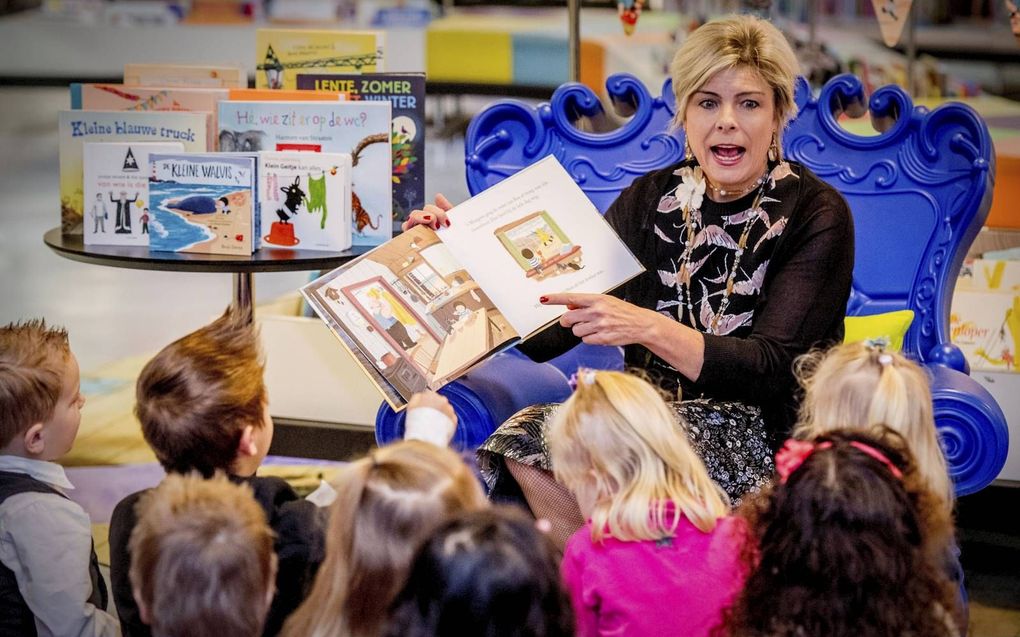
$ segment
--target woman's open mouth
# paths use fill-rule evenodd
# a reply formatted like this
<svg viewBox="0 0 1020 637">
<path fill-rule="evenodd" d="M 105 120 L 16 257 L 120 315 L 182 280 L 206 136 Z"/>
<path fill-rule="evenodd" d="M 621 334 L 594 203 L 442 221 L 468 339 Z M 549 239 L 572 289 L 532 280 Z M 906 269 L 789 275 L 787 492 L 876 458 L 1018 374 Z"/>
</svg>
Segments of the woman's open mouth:
<svg viewBox="0 0 1020 637">
<path fill-rule="evenodd" d="M 746 151 L 745 147 L 736 145 L 730 145 L 719 145 L 711 146 L 710 149 L 716 162 L 722 165 L 727 166 L 735 165 L 740 162 Z"/>
</svg>

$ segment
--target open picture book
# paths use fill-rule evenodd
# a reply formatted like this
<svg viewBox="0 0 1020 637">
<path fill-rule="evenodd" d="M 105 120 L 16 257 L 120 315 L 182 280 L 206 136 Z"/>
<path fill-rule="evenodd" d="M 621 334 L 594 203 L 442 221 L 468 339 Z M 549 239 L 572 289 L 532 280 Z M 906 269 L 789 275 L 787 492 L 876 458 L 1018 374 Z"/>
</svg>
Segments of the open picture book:
<svg viewBox="0 0 1020 637">
<path fill-rule="evenodd" d="M 301 293 L 367 373 L 393 408 L 400 411 L 415 392 L 438 389 L 490 356 L 531 336 L 556 321 L 568 309 L 562 305 L 542 305 L 539 300 L 544 295 L 563 292 L 606 293 L 644 271 L 642 266 L 600 215 L 595 207 L 555 158 L 551 155 L 448 211 L 450 225 L 436 230 L 418 225 L 358 258 L 302 287 Z"/>
</svg>

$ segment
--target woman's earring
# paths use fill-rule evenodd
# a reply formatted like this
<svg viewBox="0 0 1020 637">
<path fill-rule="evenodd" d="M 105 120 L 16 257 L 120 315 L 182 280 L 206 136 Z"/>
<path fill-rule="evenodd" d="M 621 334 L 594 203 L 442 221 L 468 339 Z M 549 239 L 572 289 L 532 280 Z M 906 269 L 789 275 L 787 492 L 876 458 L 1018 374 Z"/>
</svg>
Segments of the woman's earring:
<svg viewBox="0 0 1020 637">
<path fill-rule="evenodd" d="M 690 146 L 688 139 L 685 134 L 684 149 L 684 157 L 685 161 L 691 161 L 694 157 L 693 152 Z"/>
<path fill-rule="evenodd" d="M 779 147 L 777 141 L 777 136 L 774 131 L 772 138 L 769 148 L 768 153 L 768 157 L 769 161 L 774 162 L 779 161 L 781 156 Z"/>
</svg>

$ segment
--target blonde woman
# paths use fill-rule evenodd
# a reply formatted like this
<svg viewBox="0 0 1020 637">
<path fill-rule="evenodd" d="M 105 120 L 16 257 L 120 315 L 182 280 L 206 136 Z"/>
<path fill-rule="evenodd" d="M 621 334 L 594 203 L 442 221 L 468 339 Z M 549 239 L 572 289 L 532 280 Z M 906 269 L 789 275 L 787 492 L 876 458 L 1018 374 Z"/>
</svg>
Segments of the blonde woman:
<svg viewBox="0 0 1020 637">
<path fill-rule="evenodd" d="M 405 582 L 410 565 L 417 550 L 436 528 L 454 513 L 484 509 L 487 502 L 476 477 L 455 452 L 423 441 L 410 440 L 383 447 L 344 468 L 336 480 L 337 498 L 331 506 L 325 557 L 308 598 L 286 623 L 283 634 L 292 637 L 378 636 L 384 627 L 390 605 Z"/>
<path fill-rule="evenodd" d="M 604 217 L 647 270 L 608 296 L 552 291 L 536 301 L 567 307 L 558 324 L 529 339 L 519 349 L 535 360 L 549 360 L 581 342 L 623 347 L 628 366 L 642 369 L 672 397 L 677 413 L 691 425 L 687 434 L 711 475 L 734 501 L 769 481 L 774 471 L 773 454 L 795 425 L 798 405 L 793 361 L 805 352 L 841 341 L 853 270 L 854 238 L 850 209 L 841 195 L 804 166 L 781 155 L 783 130 L 795 113 L 794 88 L 799 65 L 783 34 L 767 21 L 744 15 L 715 19 L 688 35 L 670 65 L 677 106 L 675 124 L 682 128 L 687 142 L 683 159 L 637 178 L 613 203 Z M 524 497 L 534 513 L 571 533 L 583 522 L 573 498 L 553 480 L 544 438 L 554 404 L 527 407 L 498 428 L 479 450 L 480 468 L 495 497 Z M 446 215 L 449 202 L 437 196 L 437 203 L 413 212 L 404 226 L 457 223 Z"/>
<path fill-rule="evenodd" d="M 954 491 L 935 425 L 929 379 L 924 369 L 898 352 L 887 350 L 883 345 L 866 342 L 841 344 L 826 351 L 813 352 L 798 359 L 796 369 L 805 390 L 800 419 L 794 433 L 797 439 L 813 440 L 832 432 L 848 428 L 870 431 L 884 424 L 903 437 L 915 459 L 918 470 L 943 518 L 953 520 Z M 944 550 L 945 570 L 961 592 L 957 616 L 961 629 L 967 626 L 963 574 L 956 542 L 949 541 Z"/>
<path fill-rule="evenodd" d="M 651 384 L 635 376 L 619 372 L 579 372 L 577 389 L 552 420 L 547 437 L 557 479 L 574 493 L 588 522 L 568 540 L 562 566 L 563 579 L 572 597 L 579 636 L 616 635 L 641 636 L 681 634 L 692 637 L 707 635 L 741 587 L 744 571 L 740 561 L 746 526 L 730 515 L 728 498 L 712 480 L 680 429 L 673 413 Z"/>
</svg>

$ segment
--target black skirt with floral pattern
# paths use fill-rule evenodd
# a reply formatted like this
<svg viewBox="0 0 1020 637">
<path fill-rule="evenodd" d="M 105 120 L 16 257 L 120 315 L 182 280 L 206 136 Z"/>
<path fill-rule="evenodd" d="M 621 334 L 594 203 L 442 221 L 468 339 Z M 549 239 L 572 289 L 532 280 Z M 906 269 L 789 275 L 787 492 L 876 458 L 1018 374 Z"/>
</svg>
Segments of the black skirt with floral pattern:
<svg viewBox="0 0 1020 637">
<path fill-rule="evenodd" d="M 711 478 L 719 484 L 736 505 L 746 493 L 756 492 L 773 477 L 775 466 L 760 408 L 739 402 L 704 399 L 670 403 L 694 448 L 705 464 Z M 546 403 L 527 407 L 512 416 L 495 431 L 477 451 L 480 470 L 493 498 L 499 500 L 516 499 L 520 489 L 505 467 L 505 458 L 551 472 L 552 468 L 545 436 L 546 426 L 559 404 Z"/>
</svg>

